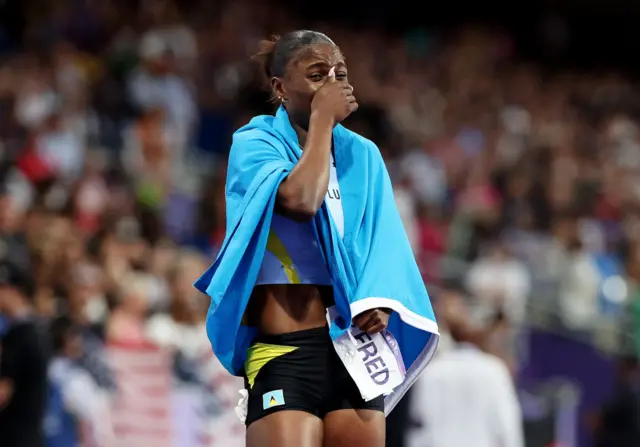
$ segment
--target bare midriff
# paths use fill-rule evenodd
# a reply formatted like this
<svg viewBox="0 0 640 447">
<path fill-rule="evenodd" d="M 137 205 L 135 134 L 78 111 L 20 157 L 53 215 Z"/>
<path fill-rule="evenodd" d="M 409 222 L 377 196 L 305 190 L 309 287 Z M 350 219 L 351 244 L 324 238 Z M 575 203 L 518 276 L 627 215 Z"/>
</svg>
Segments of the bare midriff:
<svg viewBox="0 0 640 447">
<path fill-rule="evenodd" d="M 329 286 L 323 286 L 304 284 L 274 284 L 255 286 L 246 314 L 246 321 L 249 325 L 258 327 L 260 333 L 276 335 L 326 326 L 326 309 L 333 304 L 333 288 Z"/>
</svg>

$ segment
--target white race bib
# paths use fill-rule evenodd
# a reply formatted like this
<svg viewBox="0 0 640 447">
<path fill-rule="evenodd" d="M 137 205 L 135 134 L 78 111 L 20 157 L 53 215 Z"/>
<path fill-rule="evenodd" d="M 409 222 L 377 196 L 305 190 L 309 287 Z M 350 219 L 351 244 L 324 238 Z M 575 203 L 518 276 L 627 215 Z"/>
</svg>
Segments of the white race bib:
<svg viewBox="0 0 640 447">
<path fill-rule="evenodd" d="M 406 375 L 404 364 L 397 342 L 391 333 L 387 331 L 370 335 L 362 332 L 356 327 L 352 326 L 344 335 L 333 341 L 334 348 L 360 392 L 362 398 L 367 402 L 379 396 L 391 394 L 395 388 L 403 382 Z M 327 320 L 330 325 L 338 315 L 334 305 L 327 310 Z"/>
</svg>

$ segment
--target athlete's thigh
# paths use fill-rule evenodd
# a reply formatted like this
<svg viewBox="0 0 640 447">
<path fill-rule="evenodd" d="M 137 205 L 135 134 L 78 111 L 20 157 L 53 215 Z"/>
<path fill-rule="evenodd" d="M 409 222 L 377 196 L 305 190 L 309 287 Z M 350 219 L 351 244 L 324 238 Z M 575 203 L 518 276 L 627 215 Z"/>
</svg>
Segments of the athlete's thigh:
<svg viewBox="0 0 640 447">
<path fill-rule="evenodd" d="M 246 438 L 246 447 L 322 447 L 323 437 L 323 423 L 321 419 L 314 415 L 303 411 L 291 410 L 286 410 L 272 413 L 250 424 L 247 429 Z"/>
<path fill-rule="evenodd" d="M 366 409 L 343 409 L 330 412 L 324 418 L 324 447 L 350 447 L 355 446 L 378 447 L 385 447 L 385 420 L 384 413 L 381 411 Z"/>
</svg>

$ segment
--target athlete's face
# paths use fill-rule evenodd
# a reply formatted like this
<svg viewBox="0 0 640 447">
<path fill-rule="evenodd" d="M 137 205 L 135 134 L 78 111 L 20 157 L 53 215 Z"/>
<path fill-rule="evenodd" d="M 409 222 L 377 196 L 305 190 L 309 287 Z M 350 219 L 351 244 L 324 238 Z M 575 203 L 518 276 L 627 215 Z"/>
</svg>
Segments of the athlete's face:
<svg viewBox="0 0 640 447">
<path fill-rule="evenodd" d="M 337 46 L 327 43 L 323 43 L 309 46 L 301 50 L 299 54 L 289 63 L 284 77 L 272 79 L 272 85 L 277 97 L 285 100 L 285 106 L 290 116 L 296 124 L 307 131 L 311 110 L 311 103 L 315 94 L 323 85 L 331 68 L 335 67 L 336 80 L 347 81 L 347 69 L 344 57 Z"/>
</svg>

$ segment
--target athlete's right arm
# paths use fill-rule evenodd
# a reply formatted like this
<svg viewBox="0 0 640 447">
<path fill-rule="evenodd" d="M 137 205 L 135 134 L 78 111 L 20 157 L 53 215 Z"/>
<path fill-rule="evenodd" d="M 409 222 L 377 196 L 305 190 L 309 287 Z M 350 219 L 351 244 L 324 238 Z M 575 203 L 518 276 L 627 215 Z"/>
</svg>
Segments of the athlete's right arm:
<svg viewBox="0 0 640 447">
<path fill-rule="evenodd" d="M 336 81 L 335 66 L 326 73 L 325 82 L 314 95 L 311 105 L 311 111 L 308 134 L 301 157 L 279 188 L 277 197 L 278 211 L 282 214 L 297 220 L 311 220 L 322 204 L 328 187 L 330 172 L 330 157 L 332 141 L 332 134 L 335 124 L 340 122 L 358 108 L 351 85 L 345 80 Z"/>
<path fill-rule="evenodd" d="M 324 114 L 312 114 L 306 143 L 300 159 L 280 186 L 278 190 L 277 201 L 277 211 L 281 214 L 296 220 L 311 220 L 321 206 L 328 187 L 330 170 L 330 156 L 332 140 L 333 120 Z"/>
</svg>

